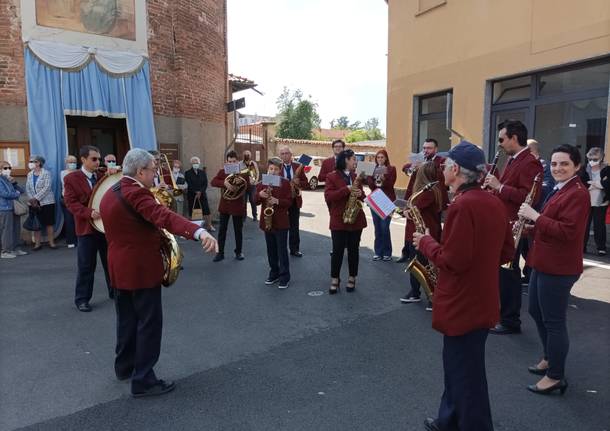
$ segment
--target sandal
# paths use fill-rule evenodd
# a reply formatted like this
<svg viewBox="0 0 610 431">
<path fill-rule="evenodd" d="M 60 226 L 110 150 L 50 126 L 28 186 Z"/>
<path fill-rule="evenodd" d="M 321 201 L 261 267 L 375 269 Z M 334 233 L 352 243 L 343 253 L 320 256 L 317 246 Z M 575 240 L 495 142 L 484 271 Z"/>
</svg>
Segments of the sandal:
<svg viewBox="0 0 610 431">
<path fill-rule="evenodd" d="M 346 285 L 346 291 L 348 292 L 352 292 L 355 290 L 356 284 L 356 278 L 350 276 Z"/>
<path fill-rule="evenodd" d="M 37 251 L 41 249 L 42 247 L 43 246 L 39 244 L 39 245 L 34 246 L 32 249 L 32 251 Z"/>
<path fill-rule="evenodd" d="M 336 279 L 336 281 L 331 280 L 331 286 L 329 289 L 329 295 L 337 294 L 339 292 L 340 288 L 339 282 L 340 283 L 339 279 Z"/>
</svg>

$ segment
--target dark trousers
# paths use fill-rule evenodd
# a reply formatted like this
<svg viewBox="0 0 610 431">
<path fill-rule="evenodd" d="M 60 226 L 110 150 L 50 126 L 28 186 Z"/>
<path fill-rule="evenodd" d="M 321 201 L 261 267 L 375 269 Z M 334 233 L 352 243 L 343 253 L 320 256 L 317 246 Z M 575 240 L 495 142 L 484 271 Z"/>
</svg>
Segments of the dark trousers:
<svg viewBox="0 0 610 431">
<path fill-rule="evenodd" d="M 591 224 L 593 224 L 594 240 L 598 251 L 606 251 L 606 230 L 605 217 L 608 206 L 601 206 L 597 207 L 593 206 L 590 211 L 587 226 L 585 233 L 584 245 L 585 251 L 589 240 Z"/>
<path fill-rule="evenodd" d="M 489 431 L 493 430 L 485 366 L 485 345 L 488 334 L 488 329 L 479 329 L 460 336 L 444 336 L 443 343 L 444 391 L 439 409 L 437 423 L 442 431 Z"/>
<path fill-rule="evenodd" d="M 77 244 L 77 237 L 75 231 L 75 223 L 74 218 L 71 212 L 67 209 L 62 198 L 61 206 L 64 218 L 64 233 L 67 244 L 73 244 L 73 245 Z"/>
<path fill-rule="evenodd" d="M 91 299 L 93 294 L 94 276 L 97 264 L 97 254 L 99 253 L 100 258 L 104 271 L 109 296 L 113 297 L 107 262 L 107 243 L 104 235 L 97 231 L 88 235 L 78 236 L 77 259 L 77 275 L 75 291 L 75 304 L 78 305 L 84 303 L 88 303 Z"/>
<path fill-rule="evenodd" d="M 297 204 L 295 199 L 293 199 L 293 203 L 288 212 L 289 218 L 289 249 L 291 253 L 297 253 L 300 249 L 300 236 L 299 229 L 300 209 Z"/>
<path fill-rule="evenodd" d="M 375 212 L 371 210 L 375 232 L 374 247 L 374 254 L 378 256 L 392 256 L 392 247 L 390 231 L 391 216 L 384 219 L 378 216 Z"/>
<path fill-rule="evenodd" d="M 355 277 L 358 275 L 359 253 L 359 247 L 362 230 L 349 231 L 339 230 L 331 230 L 332 245 L 331 268 L 331 278 L 339 278 L 345 249 L 347 249 L 349 276 Z"/>
<path fill-rule="evenodd" d="M 520 315 L 522 300 L 521 273 L 519 266 L 520 252 L 520 248 L 518 245 L 513 261 L 512 269 L 507 269 L 500 266 L 499 273 L 500 297 L 500 323 L 504 326 L 514 329 L 519 329 L 521 325 Z"/>
<path fill-rule="evenodd" d="M 236 246 L 234 250 L 236 254 L 242 253 L 243 235 L 242 233 L 244 217 L 220 213 L 220 220 L 218 237 L 219 253 L 224 253 L 224 250 L 229 219 L 232 218 L 233 222 L 233 226 L 235 235 L 235 242 Z"/>
<path fill-rule="evenodd" d="M 279 284 L 287 283 L 290 279 L 289 261 L 287 243 L 288 230 L 284 229 L 270 232 L 265 232 L 265 238 L 267 250 L 267 255 L 270 268 L 269 277 L 271 279 L 279 278 Z"/>
<path fill-rule="evenodd" d="M 246 201 L 250 203 L 252 214 L 253 219 L 257 218 L 256 192 L 256 185 L 252 185 L 247 189 L 246 194 Z"/>
<path fill-rule="evenodd" d="M 566 322 L 567 307 L 571 288 L 578 279 L 579 275 L 553 275 L 532 270 L 529 286 L 529 312 L 536 324 L 543 347 L 544 357 L 550 365 L 546 375 L 550 378 L 558 380 L 564 378 L 565 363 L 569 348 L 569 341 Z"/>
<path fill-rule="evenodd" d="M 405 244 L 405 254 L 410 260 L 416 257 L 423 265 L 427 265 L 428 261 L 424 255 L 417 251 L 411 242 Z M 419 297 L 421 296 L 421 286 L 419 282 L 413 273 L 409 272 L 410 284 L 411 288 L 408 296 Z"/>
<path fill-rule="evenodd" d="M 131 374 L 131 392 L 139 392 L 144 391 L 154 385 L 158 381 L 153 369 L 157 362 L 160 354 L 163 318 L 162 310 L 161 287 L 134 290 L 117 290 L 115 305 L 117 317 L 117 337 L 115 365 L 115 371 L 118 377 Z"/>
</svg>

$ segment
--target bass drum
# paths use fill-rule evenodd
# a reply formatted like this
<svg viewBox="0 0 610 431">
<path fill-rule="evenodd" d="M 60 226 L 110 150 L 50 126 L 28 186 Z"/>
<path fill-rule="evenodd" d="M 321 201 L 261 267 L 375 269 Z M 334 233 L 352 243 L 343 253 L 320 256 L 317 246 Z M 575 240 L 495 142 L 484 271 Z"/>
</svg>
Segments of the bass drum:
<svg viewBox="0 0 610 431">
<path fill-rule="evenodd" d="M 98 181 L 93 189 L 89 202 L 88 207 L 98 212 L 100 211 L 100 205 L 104 194 L 114 186 L 123 176 L 121 172 L 110 175 L 105 175 Z M 103 222 L 101 218 L 94 220 L 90 218 L 90 222 L 94 229 L 102 233 L 105 233 Z"/>
</svg>

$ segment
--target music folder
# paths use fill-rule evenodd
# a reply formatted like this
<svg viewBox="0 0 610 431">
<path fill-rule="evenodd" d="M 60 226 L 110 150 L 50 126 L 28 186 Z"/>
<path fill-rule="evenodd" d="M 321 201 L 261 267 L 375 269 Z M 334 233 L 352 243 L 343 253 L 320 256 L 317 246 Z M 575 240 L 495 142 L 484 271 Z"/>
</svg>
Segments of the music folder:
<svg viewBox="0 0 610 431">
<path fill-rule="evenodd" d="M 262 179 L 261 181 L 262 185 L 274 187 L 280 187 L 280 182 L 282 178 L 282 177 L 278 175 L 262 174 Z"/>
<path fill-rule="evenodd" d="M 240 163 L 225 163 L 224 166 L 224 170 L 225 174 L 229 175 L 234 174 L 239 174 L 241 169 L 240 168 Z"/>
<path fill-rule="evenodd" d="M 380 218 L 385 219 L 391 215 L 397 207 L 381 189 L 376 189 L 364 199 L 365 202 Z"/>
</svg>

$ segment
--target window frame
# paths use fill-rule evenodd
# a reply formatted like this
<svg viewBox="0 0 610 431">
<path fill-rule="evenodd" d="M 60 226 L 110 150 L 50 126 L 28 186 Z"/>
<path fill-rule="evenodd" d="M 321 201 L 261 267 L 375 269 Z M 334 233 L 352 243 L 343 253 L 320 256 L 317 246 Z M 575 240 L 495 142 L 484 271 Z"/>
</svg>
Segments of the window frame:
<svg viewBox="0 0 610 431">
<path fill-rule="evenodd" d="M 451 127 L 453 106 L 453 88 L 449 88 L 444 90 L 414 96 L 414 102 L 413 131 L 412 135 L 413 139 L 412 144 L 412 152 L 417 153 L 421 152 L 420 143 L 420 123 L 423 121 L 432 120 L 445 119 L 445 127 L 449 132 L 451 137 L 452 133 L 450 127 Z M 446 99 L 446 108 L 444 112 L 437 112 L 426 114 L 421 114 L 422 110 L 422 102 L 426 99 L 432 98 L 445 95 Z M 450 123 L 446 123 L 448 119 Z"/>
</svg>

